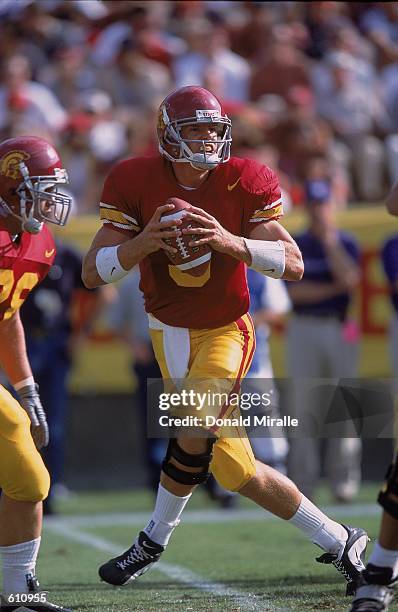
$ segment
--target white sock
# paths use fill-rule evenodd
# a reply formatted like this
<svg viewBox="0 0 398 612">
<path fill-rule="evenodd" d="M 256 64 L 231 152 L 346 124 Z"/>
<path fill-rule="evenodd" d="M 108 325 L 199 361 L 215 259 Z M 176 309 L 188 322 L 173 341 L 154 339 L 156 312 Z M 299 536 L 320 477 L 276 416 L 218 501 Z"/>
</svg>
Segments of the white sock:
<svg viewBox="0 0 398 612">
<path fill-rule="evenodd" d="M 37 557 L 40 546 L 41 538 L 40 537 L 34 540 L 21 543 L 16 545 L 0 547 L 0 555 L 2 559 L 3 583 L 3 591 L 6 595 L 12 593 L 24 593 L 28 592 L 26 576 L 30 574 L 34 575 Z"/>
<path fill-rule="evenodd" d="M 377 540 L 368 561 L 368 563 L 381 567 L 391 567 L 393 570 L 393 578 L 397 577 L 398 571 L 398 550 L 390 550 L 383 548 Z"/>
<path fill-rule="evenodd" d="M 343 526 L 329 518 L 309 500 L 303 495 L 300 505 L 295 515 L 289 521 L 303 532 L 311 541 L 319 546 L 326 551 L 335 554 L 340 553 L 348 537 L 348 533 Z"/>
<path fill-rule="evenodd" d="M 171 493 L 160 484 L 159 485 L 154 511 L 148 524 L 143 531 L 155 542 L 161 545 L 166 546 L 175 527 L 179 524 L 181 515 L 186 505 L 192 494 L 184 497 L 177 496 Z"/>
</svg>

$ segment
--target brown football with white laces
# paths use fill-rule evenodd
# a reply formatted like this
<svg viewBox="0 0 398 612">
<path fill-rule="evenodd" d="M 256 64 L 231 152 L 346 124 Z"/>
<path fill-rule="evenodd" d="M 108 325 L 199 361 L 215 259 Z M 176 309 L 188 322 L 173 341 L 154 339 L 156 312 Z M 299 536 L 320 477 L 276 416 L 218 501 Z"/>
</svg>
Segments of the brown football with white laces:
<svg viewBox="0 0 398 612">
<path fill-rule="evenodd" d="M 210 248 L 207 244 L 195 246 L 190 246 L 189 243 L 200 238 L 200 235 L 190 234 L 182 234 L 174 238 L 168 238 L 164 240 L 168 245 L 177 249 L 177 253 L 165 252 L 173 265 L 183 272 L 195 276 L 200 276 L 205 272 L 209 265 L 212 253 Z M 172 197 L 167 200 L 166 204 L 174 204 L 174 209 L 169 212 L 164 213 L 161 218 L 162 221 L 167 220 L 181 219 L 182 223 L 178 226 L 178 230 L 194 227 L 198 227 L 198 223 L 185 217 L 187 209 L 189 209 L 191 205 L 187 202 L 179 198 Z"/>
</svg>

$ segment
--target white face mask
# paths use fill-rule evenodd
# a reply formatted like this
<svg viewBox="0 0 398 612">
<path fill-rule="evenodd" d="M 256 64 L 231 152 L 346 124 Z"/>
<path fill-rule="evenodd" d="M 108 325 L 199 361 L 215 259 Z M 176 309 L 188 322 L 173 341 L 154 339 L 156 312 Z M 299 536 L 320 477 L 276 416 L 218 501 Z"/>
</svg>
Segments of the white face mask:
<svg viewBox="0 0 398 612">
<path fill-rule="evenodd" d="M 170 121 L 164 108 L 163 115 L 163 121 L 166 126 L 164 134 L 164 139 L 165 143 L 174 147 L 178 147 L 178 156 L 174 156 L 164 148 L 162 142 L 159 142 L 159 150 L 161 154 L 174 163 L 190 163 L 192 167 L 202 170 L 212 170 L 219 164 L 228 161 L 230 157 L 231 139 L 231 122 L 228 117 L 224 117 L 215 111 L 196 111 L 197 116 L 176 121 Z M 216 140 L 208 139 L 192 139 L 182 138 L 181 133 L 181 128 L 185 126 L 202 124 L 200 123 L 212 123 L 216 127 L 222 127 L 221 133 Z M 204 151 L 195 153 L 190 148 L 190 143 L 201 143 Z M 216 151 L 211 153 L 206 153 L 205 148 L 209 143 L 216 146 Z"/>
<path fill-rule="evenodd" d="M 2 198 L 0 204 L 0 213 L 4 216 L 11 215 L 21 221 L 22 226 L 22 230 L 34 234 L 40 233 L 44 221 L 61 226 L 65 225 L 71 209 L 72 199 L 70 196 L 63 194 L 58 191 L 58 186 L 69 182 L 66 170 L 55 168 L 54 175 L 30 176 L 27 167 L 23 161 L 19 165 L 23 180 L 15 191 L 20 199 L 20 214 L 17 214 Z"/>
</svg>

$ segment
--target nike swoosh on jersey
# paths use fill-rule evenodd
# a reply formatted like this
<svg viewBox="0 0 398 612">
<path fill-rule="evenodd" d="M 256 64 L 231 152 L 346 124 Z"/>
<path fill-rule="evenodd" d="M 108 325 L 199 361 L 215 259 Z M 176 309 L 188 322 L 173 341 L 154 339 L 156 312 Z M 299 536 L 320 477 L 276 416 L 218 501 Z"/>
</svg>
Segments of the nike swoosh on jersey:
<svg viewBox="0 0 398 612">
<path fill-rule="evenodd" d="M 227 184 L 229 185 L 227 187 L 228 191 L 232 191 L 237 185 L 241 179 L 241 177 L 239 177 L 236 182 L 231 185 Z"/>
<path fill-rule="evenodd" d="M 45 256 L 46 258 L 50 258 L 55 252 L 55 249 L 54 248 L 50 250 L 46 250 L 45 252 Z"/>
</svg>

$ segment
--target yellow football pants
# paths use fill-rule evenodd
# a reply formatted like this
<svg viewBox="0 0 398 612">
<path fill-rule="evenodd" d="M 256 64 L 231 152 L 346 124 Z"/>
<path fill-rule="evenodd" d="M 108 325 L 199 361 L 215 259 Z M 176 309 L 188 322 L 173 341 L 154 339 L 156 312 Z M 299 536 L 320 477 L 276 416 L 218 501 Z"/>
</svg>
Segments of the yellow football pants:
<svg viewBox="0 0 398 612">
<path fill-rule="evenodd" d="M 25 411 L 6 389 L 0 385 L 0 486 L 7 496 L 17 501 L 32 502 L 41 501 L 47 497 L 50 484 L 50 477 L 41 457 L 34 444 L 30 431 L 30 420 Z"/>
<path fill-rule="evenodd" d="M 172 328 L 150 317 L 150 330 L 154 351 L 167 387 L 172 379 L 183 378 L 187 387 L 194 387 L 196 391 L 206 391 L 210 380 L 214 391 L 226 394 L 238 394 L 241 382 L 250 367 L 255 347 L 255 334 L 253 324 L 249 315 L 245 315 L 237 321 L 220 328 L 200 330 Z M 213 448 L 213 456 L 210 469 L 221 486 L 232 491 L 239 491 L 255 474 L 255 459 L 244 427 L 218 427 L 211 430 L 217 438 Z M 221 406 L 217 416 L 228 417 L 233 411 L 233 418 L 238 417 L 240 413 L 239 406 Z M 208 412 L 212 413 L 215 409 L 207 407 Z"/>
</svg>

